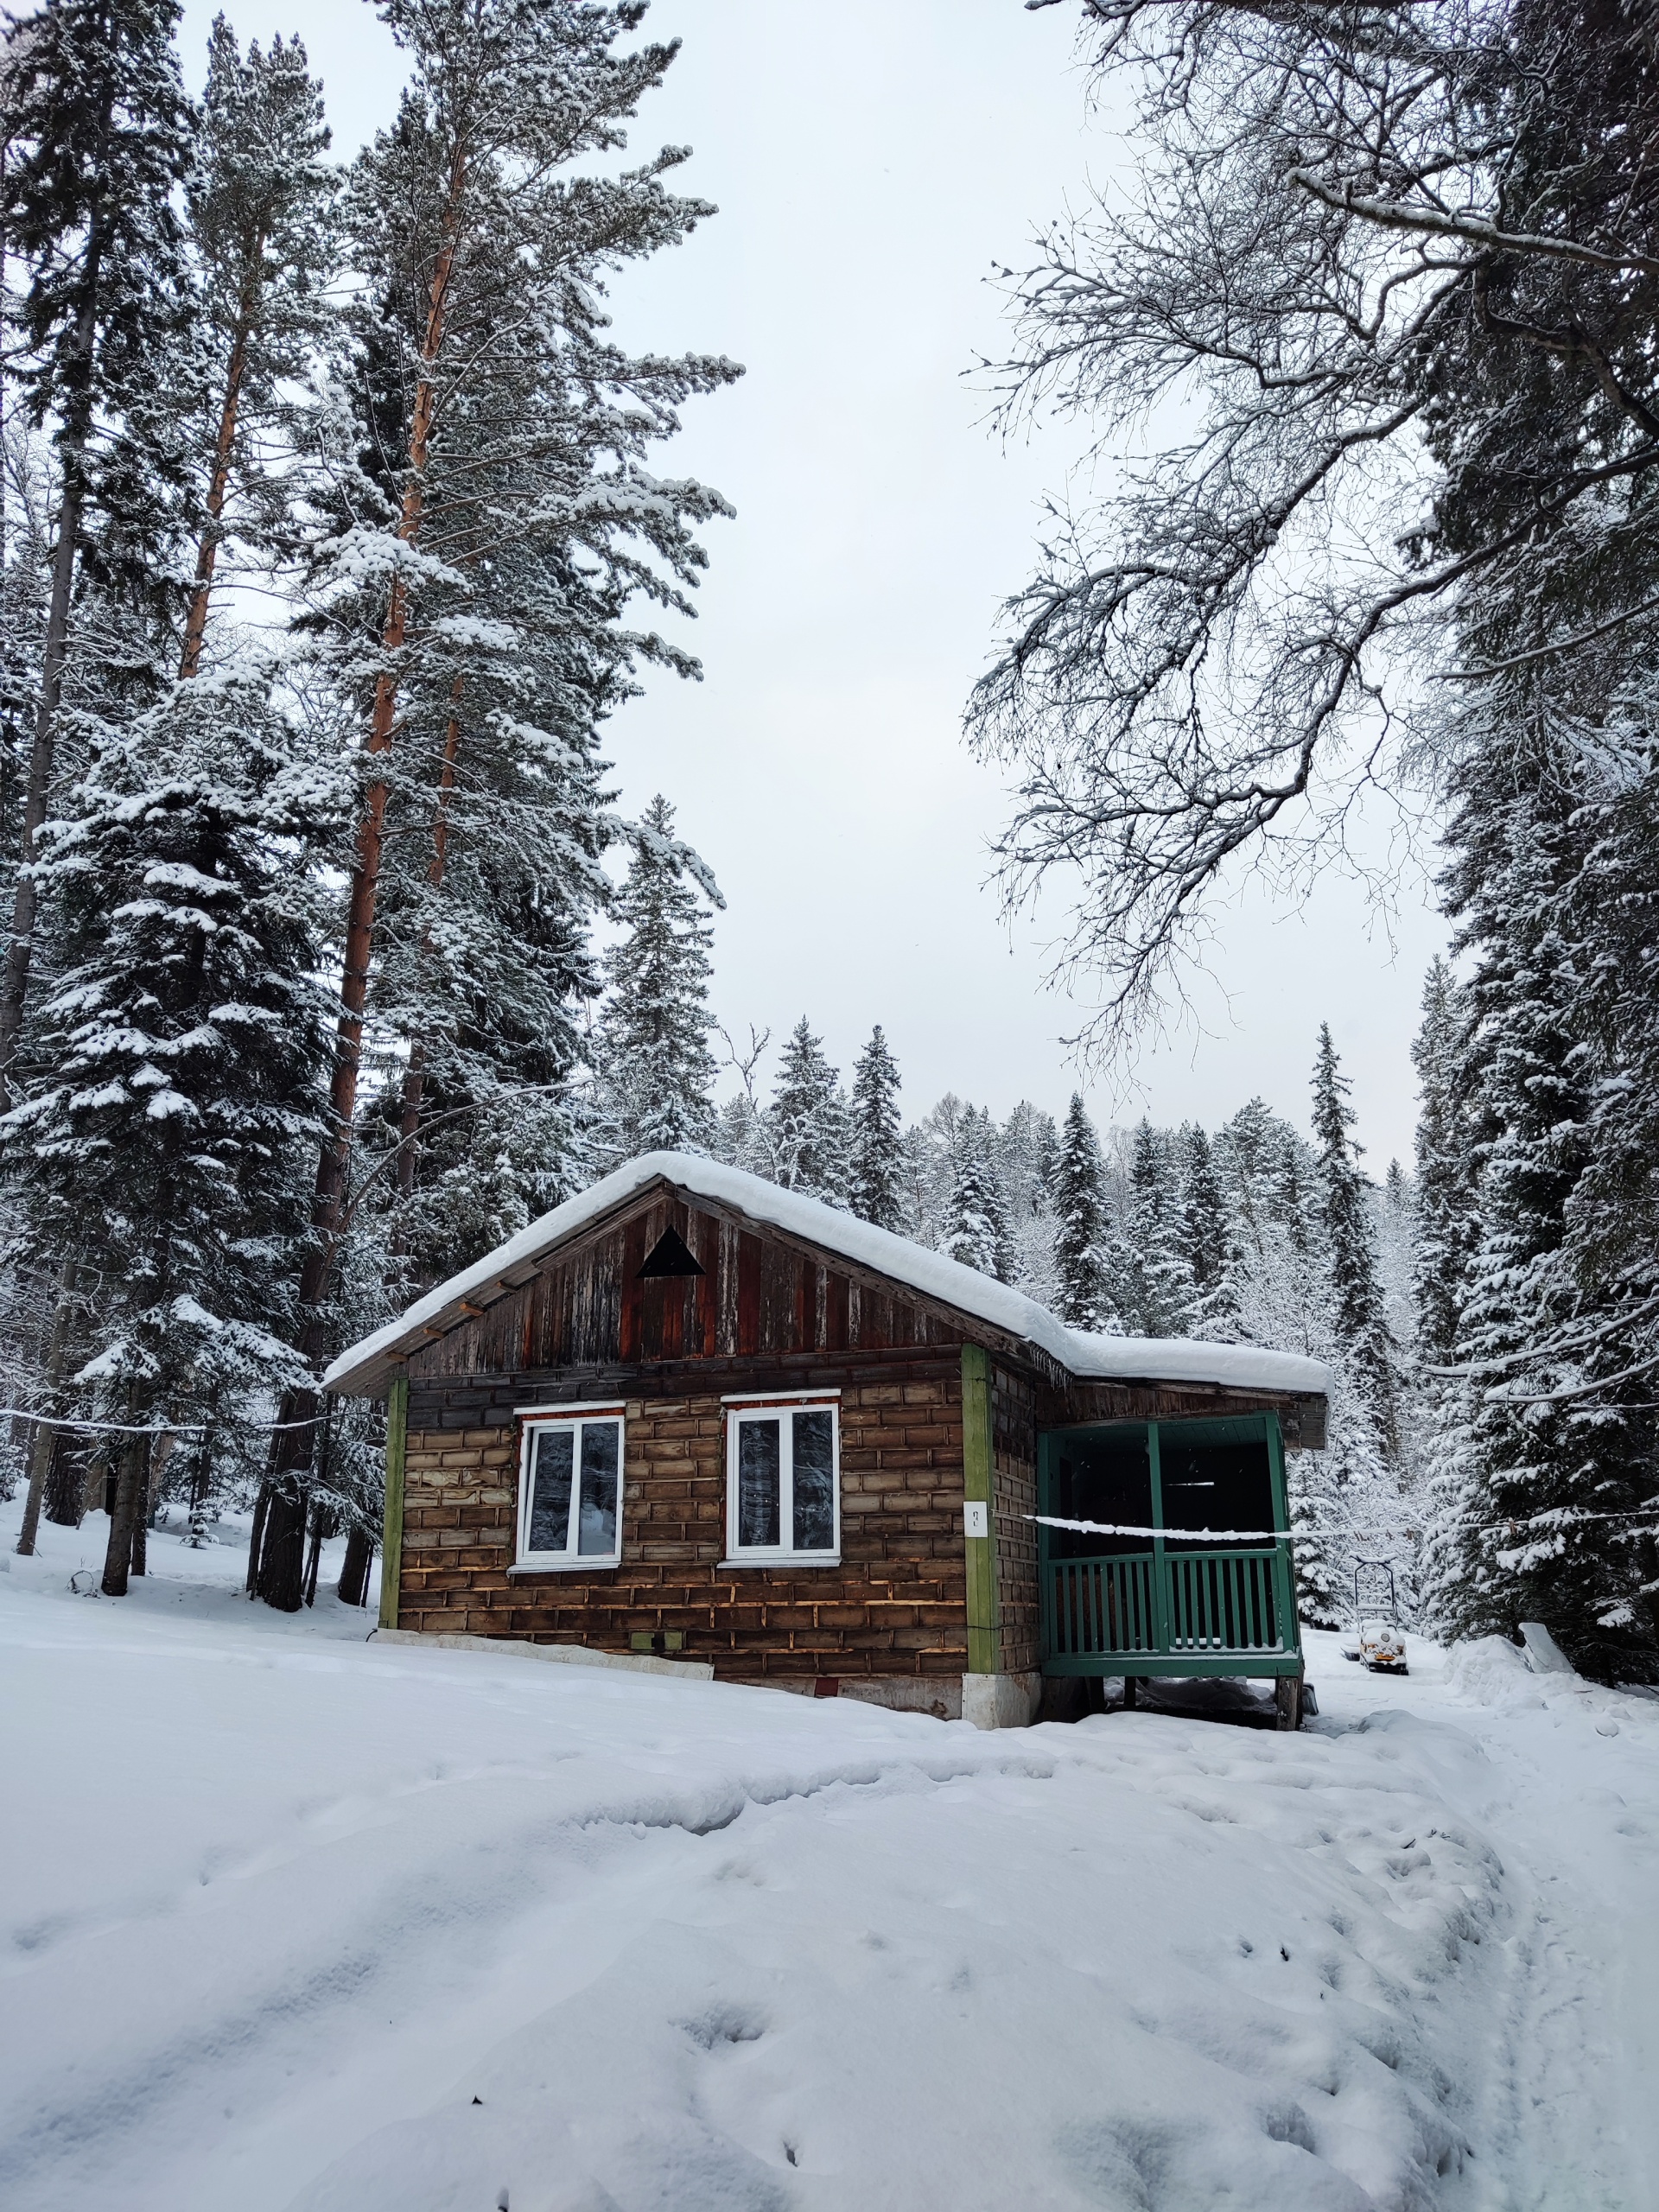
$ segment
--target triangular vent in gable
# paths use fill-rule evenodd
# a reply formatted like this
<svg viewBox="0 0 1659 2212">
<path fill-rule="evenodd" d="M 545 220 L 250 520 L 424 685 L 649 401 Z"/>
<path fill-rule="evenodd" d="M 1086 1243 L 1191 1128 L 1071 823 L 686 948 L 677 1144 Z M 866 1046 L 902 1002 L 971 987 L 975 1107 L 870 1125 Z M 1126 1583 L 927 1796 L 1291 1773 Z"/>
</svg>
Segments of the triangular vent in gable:
<svg viewBox="0 0 1659 2212">
<path fill-rule="evenodd" d="M 677 1230 L 671 1225 L 664 1233 L 645 1259 L 639 1272 L 641 1278 L 702 1276 L 705 1272 Z"/>
</svg>

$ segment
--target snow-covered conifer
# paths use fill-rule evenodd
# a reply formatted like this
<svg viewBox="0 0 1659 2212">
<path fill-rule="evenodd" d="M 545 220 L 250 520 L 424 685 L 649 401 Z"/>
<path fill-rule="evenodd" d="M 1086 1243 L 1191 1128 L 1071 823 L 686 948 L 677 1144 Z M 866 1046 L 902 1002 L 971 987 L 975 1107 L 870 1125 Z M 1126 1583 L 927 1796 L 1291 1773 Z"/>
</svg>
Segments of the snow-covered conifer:
<svg viewBox="0 0 1659 2212">
<path fill-rule="evenodd" d="M 1107 1326 L 1102 1257 L 1107 1230 L 1103 1170 L 1098 1139 L 1080 1094 L 1073 1093 L 1065 1117 L 1051 1186 L 1058 1296 L 1056 1311 L 1071 1325 L 1091 1332 Z"/>
<path fill-rule="evenodd" d="M 1414 1288 L 1418 1344 L 1426 1360 L 1448 1365 L 1453 1357 L 1469 1258 L 1475 1170 L 1464 1106 L 1468 1078 L 1469 1027 L 1457 984 L 1445 960 L 1436 958 L 1427 978 L 1422 1003 L 1422 1022 L 1412 1049 L 1419 1080 L 1419 1109 L 1415 1142 L 1417 1177 Z"/>
<path fill-rule="evenodd" d="M 32 1239 L 95 1277 L 99 1295 L 87 1307 L 79 1382 L 114 1419 L 131 1424 L 187 1422 L 238 1398 L 245 1410 L 292 1378 L 296 1363 L 286 1347 L 296 1249 L 303 1230 L 303 1147 L 315 1137 L 326 1034 L 315 916 L 290 853 L 315 835 L 313 779 L 296 766 L 259 690 L 227 677 L 185 684 L 93 761 L 70 818 L 44 840 L 41 865 L 63 915 L 62 972 L 41 1011 L 40 1077 L 1 1126 L 10 1168 L 28 1194 Z M 125 1451 L 103 1587 L 124 1592 L 147 1499 L 149 1460 L 138 1439 Z"/>
<path fill-rule="evenodd" d="M 1007 1220 L 998 1181 L 989 1115 L 969 1108 L 961 1119 L 953 1175 L 951 1204 L 943 1245 L 951 1258 L 999 1280 L 1006 1280 L 1008 1261 Z"/>
<path fill-rule="evenodd" d="M 842 1093 L 840 1078 L 804 1016 L 791 1033 L 781 1055 L 773 1091 L 765 1116 L 774 1180 L 838 1206 L 847 1205 L 849 1178 L 847 1103 Z"/>
<path fill-rule="evenodd" d="M 1143 1118 L 1135 1133 L 1128 1179 L 1128 1198 L 1124 1232 L 1134 1274 L 1125 1302 L 1130 1332 L 1157 1337 L 1179 1335 L 1191 1300 L 1191 1282 L 1180 1243 L 1178 1190 L 1166 1137 Z"/>
<path fill-rule="evenodd" d="M 1193 1337 L 1230 1338 L 1237 1334 L 1237 1287 L 1234 1236 L 1209 1140 L 1201 1126 L 1189 1122 L 1178 1132 L 1177 1147 L 1179 1181 L 1177 1220 L 1178 1245 L 1189 1291 L 1181 1319 L 1182 1333 Z"/>
<path fill-rule="evenodd" d="M 613 1162 L 653 1148 L 707 1154 L 714 1149 L 715 1125 L 710 1094 L 715 1067 L 709 1046 L 711 929 L 707 907 L 724 904 L 705 866 L 674 833 L 674 810 L 660 794 L 653 798 L 633 833 L 633 863 L 612 912 L 623 933 L 604 957 L 608 991 L 602 1015 L 599 1056 L 605 1145 Z"/>
<path fill-rule="evenodd" d="M 338 326 L 339 310 L 329 292 L 338 252 L 334 213 L 339 175 L 323 158 L 328 144 L 321 86 L 309 76 L 303 47 L 279 37 L 240 53 L 233 29 L 221 15 L 213 25 L 196 154 L 186 194 L 188 243 L 195 274 L 198 310 L 193 326 L 200 396 L 194 446 L 203 517 L 185 626 L 180 673 L 191 677 L 201 666 L 210 602 L 226 543 L 234 539 L 260 555 L 281 549 L 296 538 L 291 425 L 294 392 Z"/>
<path fill-rule="evenodd" d="M 1365 1179 L 1357 1165 L 1361 1148 L 1350 1135 L 1355 1117 L 1328 1024 L 1320 1025 L 1313 1082 L 1314 1135 L 1317 1147 L 1315 1177 L 1324 1259 L 1332 1290 L 1332 1328 L 1344 1350 L 1357 1385 L 1369 1401 L 1385 1450 L 1391 1448 L 1395 1432 L 1395 1377 L 1387 1325 L 1377 1275 L 1375 1237 Z"/>
<path fill-rule="evenodd" d="M 849 1205 L 858 1217 L 893 1231 L 901 1230 L 906 1218 L 903 1199 L 902 1123 L 898 1104 L 900 1079 L 898 1066 L 878 1023 L 856 1064 L 851 1094 Z"/>
<path fill-rule="evenodd" d="M 401 1154 L 420 1150 L 398 1230 L 416 1273 L 444 1268 L 571 1188 L 585 1170 L 569 1084 L 582 1047 L 576 1010 L 596 995 L 589 925 L 610 895 L 601 855 L 616 830 L 606 811 L 597 733 L 645 658 L 690 673 L 695 664 L 638 622 L 642 602 L 684 611 L 703 559 L 693 528 L 727 508 L 709 488 L 647 467 L 652 443 L 676 429 L 680 404 L 739 373 L 722 359 L 628 354 L 609 337 L 604 291 L 615 270 L 683 238 L 709 208 L 665 187 L 685 149 L 616 170 L 628 120 L 674 58 L 667 44 L 619 50 L 641 15 L 633 3 L 548 8 L 541 0 L 386 0 L 383 11 L 411 68 L 397 120 L 359 159 L 346 199 L 348 240 L 359 276 L 357 378 L 336 403 L 330 506 L 336 524 L 313 565 L 308 614 L 319 673 L 365 711 L 345 918 L 341 1011 L 315 1205 L 316 1237 L 300 1290 L 308 1357 L 326 1350 L 320 1305 L 340 1228 L 368 1021 L 406 1042 L 399 1076 L 386 1068 L 387 1116 Z M 274 1455 L 265 1520 L 287 1561 L 303 1507 L 303 1446 L 289 1441 Z M 283 1606 L 297 1603 L 298 1572 L 260 1567 L 261 1593 Z"/>
<path fill-rule="evenodd" d="M 22 859 L 31 861 L 54 794 L 59 716 L 71 652 L 72 615 L 84 574 L 118 594 L 149 598 L 168 585 L 167 566 L 186 519 L 178 373 L 192 303 L 175 199 L 192 158 L 193 119 L 174 52 L 177 0 L 49 0 L 38 13 L 9 24 L 0 57 L 0 114 L 7 149 L 0 171 L 0 236 L 22 280 L 18 346 L 7 368 L 30 423 L 50 429 L 55 467 L 52 566 L 21 832 Z M 0 1105 L 5 1101 L 26 1007 L 41 877 L 27 865 L 15 877 L 8 956 L 0 983 Z"/>
</svg>

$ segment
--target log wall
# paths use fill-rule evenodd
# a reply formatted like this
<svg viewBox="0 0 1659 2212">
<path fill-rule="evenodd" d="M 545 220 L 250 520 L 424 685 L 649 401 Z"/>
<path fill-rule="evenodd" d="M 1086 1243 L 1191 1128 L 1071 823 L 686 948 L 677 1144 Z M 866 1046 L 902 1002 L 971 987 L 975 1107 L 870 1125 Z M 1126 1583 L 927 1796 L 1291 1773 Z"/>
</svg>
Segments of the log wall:
<svg viewBox="0 0 1659 2212">
<path fill-rule="evenodd" d="M 604 1372 L 413 1386 L 406 1461 L 400 1627 L 502 1636 L 627 1651 L 633 1636 L 678 1634 L 685 1656 L 713 1662 L 717 1678 L 801 1688 L 908 1681 L 910 1703 L 954 1711 L 966 1655 L 960 1365 L 955 1346 L 943 1356 L 909 1353 L 821 1365 L 714 1362 L 706 1369 L 607 1382 Z M 723 1392 L 798 1388 L 840 1388 L 842 1551 L 839 1567 L 720 1568 L 726 1550 Z M 614 1396 L 626 1404 L 622 1554 L 619 1567 L 512 1575 L 519 1452 L 512 1408 Z"/>
</svg>

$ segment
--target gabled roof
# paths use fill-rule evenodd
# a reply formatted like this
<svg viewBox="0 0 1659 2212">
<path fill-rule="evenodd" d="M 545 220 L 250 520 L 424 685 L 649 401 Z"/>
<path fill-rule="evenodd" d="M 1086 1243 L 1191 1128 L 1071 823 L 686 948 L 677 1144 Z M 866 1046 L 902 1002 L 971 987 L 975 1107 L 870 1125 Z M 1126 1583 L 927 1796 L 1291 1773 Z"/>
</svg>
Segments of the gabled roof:
<svg viewBox="0 0 1659 2212">
<path fill-rule="evenodd" d="M 823 1249 L 1042 1350 L 1078 1379 L 1194 1382 L 1291 1395 L 1329 1396 L 1331 1373 L 1320 1361 L 1251 1346 L 1192 1340 L 1096 1335 L 1071 1329 L 1025 1294 L 899 1236 L 734 1167 L 696 1155 L 654 1151 L 639 1156 L 419 1300 L 399 1319 L 336 1357 L 322 1380 L 325 1389 L 345 1395 L 378 1395 L 391 1362 L 432 1341 L 431 1330 L 465 1321 L 462 1301 L 537 1262 L 653 1184 L 664 1183 Z"/>
</svg>

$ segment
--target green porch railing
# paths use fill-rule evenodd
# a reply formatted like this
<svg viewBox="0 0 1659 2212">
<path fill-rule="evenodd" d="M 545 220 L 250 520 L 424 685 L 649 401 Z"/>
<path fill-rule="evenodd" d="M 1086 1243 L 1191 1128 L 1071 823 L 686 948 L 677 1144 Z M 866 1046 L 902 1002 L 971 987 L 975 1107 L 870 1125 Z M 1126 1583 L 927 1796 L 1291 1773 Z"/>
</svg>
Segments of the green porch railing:
<svg viewBox="0 0 1659 2212">
<path fill-rule="evenodd" d="M 1185 1549 L 1047 1560 L 1043 1590 L 1045 1644 L 1050 1671 L 1122 1671 L 1128 1662 L 1166 1659 L 1196 1663 L 1291 1657 L 1300 1649 L 1287 1547 L 1282 1542 L 1264 1548 Z"/>
</svg>

